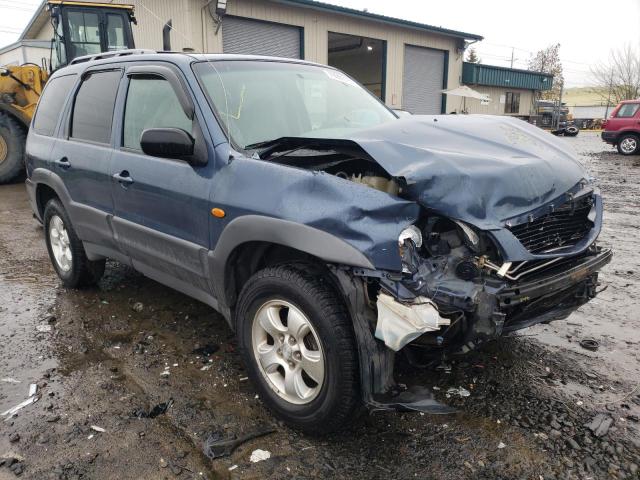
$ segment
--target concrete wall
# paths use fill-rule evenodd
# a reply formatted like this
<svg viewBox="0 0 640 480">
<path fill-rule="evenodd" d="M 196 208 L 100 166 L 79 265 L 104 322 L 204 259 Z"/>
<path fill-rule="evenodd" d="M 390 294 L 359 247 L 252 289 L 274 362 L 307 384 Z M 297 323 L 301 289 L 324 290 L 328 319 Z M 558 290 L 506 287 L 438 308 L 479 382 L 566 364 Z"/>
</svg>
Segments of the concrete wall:
<svg viewBox="0 0 640 480">
<path fill-rule="evenodd" d="M 305 60 L 326 64 L 328 60 L 328 31 L 381 39 L 387 41 L 386 101 L 391 107 L 400 108 L 402 103 L 402 84 L 404 49 L 405 44 L 434 48 L 449 51 L 448 88 L 454 88 L 460 84 L 462 68 L 462 56 L 456 50 L 456 38 L 341 14 L 294 6 L 263 0 L 229 0 L 227 14 L 304 27 Z M 191 48 L 199 52 L 222 53 L 222 28 L 216 33 L 216 25 L 206 9 L 202 9 L 206 2 L 201 0 L 128 0 L 135 7 L 139 25 L 132 27 L 137 48 L 149 48 L 158 50 L 162 48 L 162 27 L 167 20 L 172 19 L 174 28 L 171 38 L 173 50 Z M 48 24 L 38 33 L 37 38 L 51 38 L 51 28 Z M 455 109 L 458 103 L 456 99 L 448 98 L 447 111 Z"/>
<path fill-rule="evenodd" d="M 49 61 L 49 49 L 47 48 L 26 46 L 16 46 L 16 47 L 0 54 L 0 65 L 20 65 L 27 62 L 35 63 L 41 65 L 43 56 Z"/>
<path fill-rule="evenodd" d="M 487 105 L 482 105 L 480 100 L 472 99 L 466 99 L 466 108 L 468 113 L 479 114 L 504 115 L 514 116 L 517 115 L 529 115 L 533 113 L 534 92 L 532 90 L 516 89 L 510 89 L 502 87 L 496 87 L 469 85 L 469 87 L 476 91 L 489 96 L 492 101 Z M 505 104 L 500 102 L 502 96 L 503 101 L 507 91 L 516 93 L 520 93 L 519 113 L 510 114 L 505 113 Z M 462 110 L 462 98 L 458 97 L 453 103 L 451 98 L 449 99 L 448 106 L 453 105 L 453 109 L 448 109 L 447 113 L 457 110 Z"/>
</svg>

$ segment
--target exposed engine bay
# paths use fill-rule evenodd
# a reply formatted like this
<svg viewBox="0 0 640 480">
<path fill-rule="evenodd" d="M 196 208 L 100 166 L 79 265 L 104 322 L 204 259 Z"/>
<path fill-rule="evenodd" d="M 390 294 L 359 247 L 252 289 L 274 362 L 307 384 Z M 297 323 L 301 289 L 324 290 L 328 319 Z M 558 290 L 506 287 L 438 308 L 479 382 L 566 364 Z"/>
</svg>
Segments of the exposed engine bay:
<svg viewBox="0 0 640 480">
<path fill-rule="evenodd" d="M 395 352 L 409 345 L 413 349 L 433 356 L 441 352 L 464 353 L 493 338 L 537 323 L 566 318 L 569 314 L 595 296 L 599 269 L 611 259 L 611 251 L 600 249 L 594 241 L 577 254 L 548 256 L 570 251 L 600 226 L 595 223 L 597 192 L 580 183 L 560 204 L 528 214 L 523 223 L 520 218 L 505 223 L 514 241 L 526 249 L 528 257 L 537 256 L 541 258 L 516 260 L 505 258 L 505 250 L 491 231 L 483 231 L 465 222 L 447 217 L 424 207 L 418 222 L 403 231 L 397 242 L 402 261 L 402 272 L 393 274 L 359 270 L 354 273 L 367 279 L 371 300 L 378 312 L 376 336 Z M 260 158 L 268 161 L 330 174 L 408 200 L 412 200 L 406 178 L 391 176 L 360 147 L 339 142 L 329 145 L 312 143 L 299 145 L 277 145 L 261 153 Z"/>
</svg>

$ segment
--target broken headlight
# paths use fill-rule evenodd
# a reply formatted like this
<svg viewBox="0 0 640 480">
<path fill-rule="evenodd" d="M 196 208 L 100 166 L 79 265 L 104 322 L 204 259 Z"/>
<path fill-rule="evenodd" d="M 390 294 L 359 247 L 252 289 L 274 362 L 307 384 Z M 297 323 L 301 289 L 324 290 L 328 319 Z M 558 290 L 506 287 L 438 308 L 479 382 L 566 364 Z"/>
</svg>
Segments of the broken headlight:
<svg viewBox="0 0 640 480">
<path fill-rule="evenodd" d="M 466 245 L 473 250 L 477 252 L 480 245 L 480 238 L 476 232 L 468 225 L 460 221 L 455 220 L 456 225 L 459 227 Z"/>
<path fill-rule="evenodd" d="M 402 271 L 405 273 L 415 273 L 416 267 L 412 261 L 416 250 L 422 246 L 423 242 L 422 233 L 419 228 L 413 225 L 410 225 L 401 232 L 398 238 L 399 251 L 402 261 Z"/>
<path fill-rule="evenodd" d="M 416 247 L 420 248 L 422 245 L 422 234 L 419 228 L 414 225 L 411 225 L 402 230 L 398 238 L 399 247 L 403 247 L 406 240 L 411 240 Z"/>
</svg>

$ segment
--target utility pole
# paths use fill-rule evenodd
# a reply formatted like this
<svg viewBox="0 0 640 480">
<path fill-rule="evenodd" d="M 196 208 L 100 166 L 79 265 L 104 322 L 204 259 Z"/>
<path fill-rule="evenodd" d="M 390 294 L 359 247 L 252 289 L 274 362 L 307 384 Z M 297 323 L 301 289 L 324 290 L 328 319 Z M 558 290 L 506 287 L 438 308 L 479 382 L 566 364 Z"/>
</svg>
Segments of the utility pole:
<svg viewBox="0 0 640 480">
<path fill-rule="evenodd" d="M 613 69 L 614 68 L 612 68 L 610 76 L 609 88 L 608 95 L 607 103 L 605 113 L 604 119 L 606 120 L 608 117 L 608 113 L 610 104 L 612 89 Z"/>
<path fill-rule="evenodd" d="M 511 60 L 510 64 L 510 68 L 513 69 L 514 59 L 514 47 L 512 47 Z"/>
<path fill-rule="evenodd" d="M 564 85 L 565 84 L 561 83 L 559 96 L 558 105 L 558 109 L 556 117 L 556 130 L 559 130 L 561 113 L 562 109 L 562 101 Z"/>
</svg>

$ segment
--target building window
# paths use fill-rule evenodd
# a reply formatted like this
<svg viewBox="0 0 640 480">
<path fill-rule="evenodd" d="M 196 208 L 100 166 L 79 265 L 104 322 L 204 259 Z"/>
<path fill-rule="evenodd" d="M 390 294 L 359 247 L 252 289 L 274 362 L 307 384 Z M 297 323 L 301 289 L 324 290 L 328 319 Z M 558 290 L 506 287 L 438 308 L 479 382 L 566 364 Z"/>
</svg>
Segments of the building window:
<svg viewBox="0 0 640 480">
<path fill-rule="evenodd" d="M 519 113 L 520 93 L 510 92 L 506 92 L 505 113 Z"/>
</svg>

